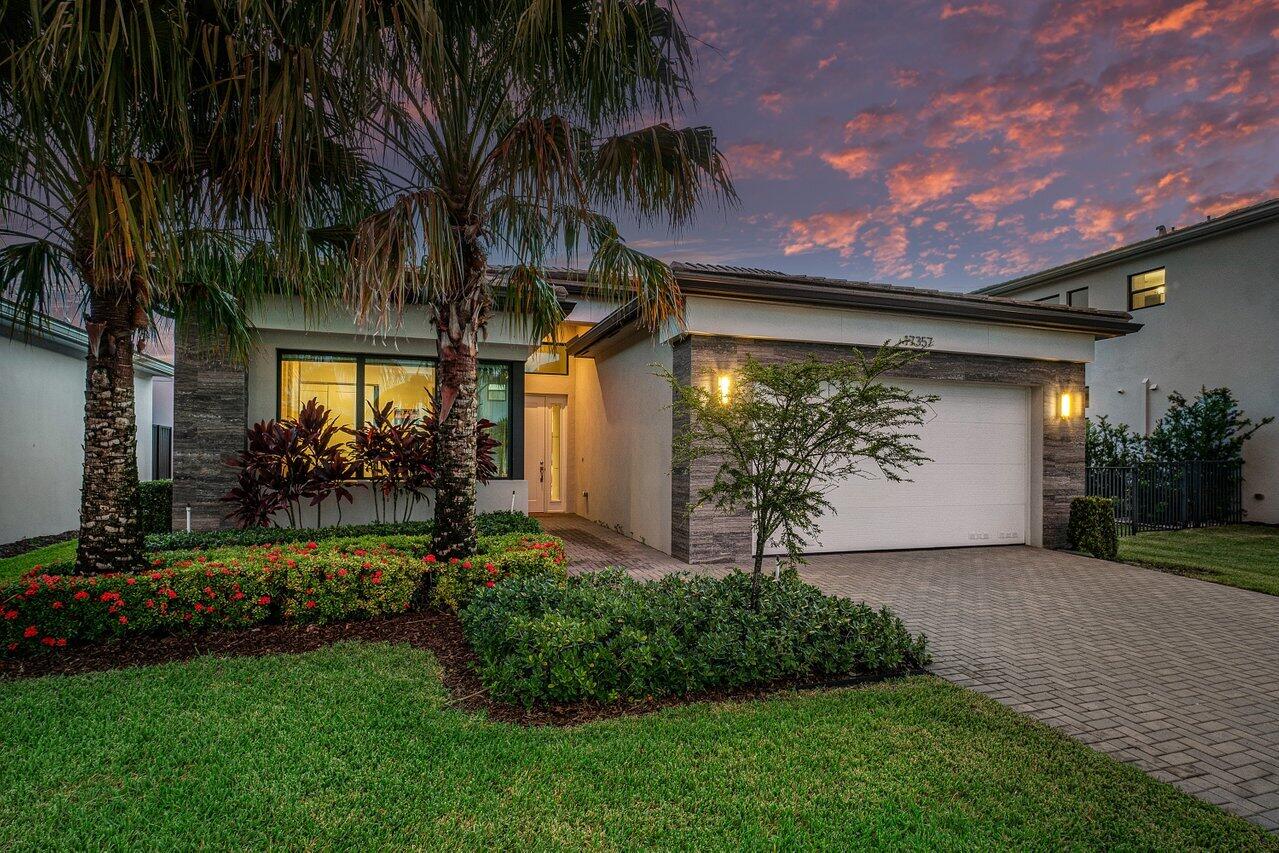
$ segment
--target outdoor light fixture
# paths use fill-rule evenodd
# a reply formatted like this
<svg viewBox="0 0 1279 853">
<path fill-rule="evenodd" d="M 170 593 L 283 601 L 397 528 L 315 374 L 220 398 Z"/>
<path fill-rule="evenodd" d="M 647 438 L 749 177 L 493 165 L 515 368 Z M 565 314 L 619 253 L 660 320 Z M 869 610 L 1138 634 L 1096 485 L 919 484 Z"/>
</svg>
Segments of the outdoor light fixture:
<svg viewBox="0 0 1279 853">
<path fill-rule="evenodd" d="M 731 386 L 731 376 L 726 373 L 719 375 L 717 383 L 721 405 L 727 405 L 729 401 Z"/>
<path fill-rule="evenodd" d="M 1079 408 L 1078 402 L 1074 393 L 1070 391 L 1061 391 L 1059 398 L 1058 414 L 1061 418 L 1066 419 L 1072 418 Z"/>
</svg>

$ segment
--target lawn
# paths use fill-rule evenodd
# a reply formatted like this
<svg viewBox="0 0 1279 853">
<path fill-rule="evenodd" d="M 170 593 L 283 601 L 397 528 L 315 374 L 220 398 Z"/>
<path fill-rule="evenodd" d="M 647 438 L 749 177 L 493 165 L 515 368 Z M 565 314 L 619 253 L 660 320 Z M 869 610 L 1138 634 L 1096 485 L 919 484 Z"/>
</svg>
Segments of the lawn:
<svg viewBox="0 0 1279 853">
<path fill-rule="evenodd" d="M 1119 539 L 1119 556 L 1123 561 L 1157 568 L 1240 588 L 1279 595 L 1279 528 L 1254 525 L 1233 526 L 1144 533 Z"/>
<path fill-rule="evenodd" d="M 402 645 L 347 643 L 299 656 L 221 659 L 0 684 L 0 834 L 10 849 L 125 848 L 621 848 L 851 848 L 859 846 L 952 848 L 1188 848 L 1279 849 L 1262 831 L 972 693 L 926 676 L 870 687 L 723 705 L 693 705 L 645 717 L 616 719 L 572 729 L 531 729 L 490 722 L 450 708 L 431 654 Z"/>
<path fill-rule="evenodd" d="M 0 559 L 0 584 L 10 583 L 37 565 L 48 565 L 59 562 L 74 561 L 77 547 L 77 540 L 73 539 L 52 544 L 14 556 Z"/>
</svg>

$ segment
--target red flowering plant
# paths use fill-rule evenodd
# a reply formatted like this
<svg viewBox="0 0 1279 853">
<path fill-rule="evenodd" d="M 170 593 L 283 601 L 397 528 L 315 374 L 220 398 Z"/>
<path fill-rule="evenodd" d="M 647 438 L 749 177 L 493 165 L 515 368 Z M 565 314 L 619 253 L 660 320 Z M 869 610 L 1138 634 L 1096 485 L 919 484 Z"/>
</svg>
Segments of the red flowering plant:
<svg viewBox="0 0 1279 853">
<path fill-rule="evenodd" d="M 535 535 L 516 533 L 479 538 L 476 557 L 465 560 L 454 558 L 442 563 L 429 555 L 425 559 L 431 566 L 435 579 L 435 602 L 454 611 L 461 610 L 476 592 L 512 577 L 549 576 L 563 582 L 567 577 L 567 561 L 563 541 L 557 537 L 541 534 Z"/>
<path fill-rule="evenodd" d="M 352 540 L 330 540 L 322 546 L 314 542 L 156 554 L 151 567 L 138 573 L 85 576 L 49 574 L 36 569 L 17 583 L 0 589 L 0 655 L 65 646 L 123 635 L 208 629 L 235 629 L 280 619 L 310 624 L 401 611 L 408 607 L 427 570 L 419 555 L 390 545 Z"/>
</svg>

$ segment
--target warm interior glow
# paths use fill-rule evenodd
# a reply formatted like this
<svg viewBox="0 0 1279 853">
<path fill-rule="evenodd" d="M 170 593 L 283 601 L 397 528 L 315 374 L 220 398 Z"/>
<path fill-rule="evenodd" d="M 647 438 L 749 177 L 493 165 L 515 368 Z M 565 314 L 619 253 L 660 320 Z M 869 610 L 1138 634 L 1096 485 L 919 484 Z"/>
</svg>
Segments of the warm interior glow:
<svg viewBox="0 0 1279 853">
<path fill-rule="evenodd" d="M 1073 396 L 1071 392 L 1066 391 L 1061 393 L 1059 404 L 1059 410 L 1061 418 L 1068 418 L 1072 416 L 1073 412 Z"/>
<path fill-rule="evenodd" d="M 718 378 L 718 387 L 721 404 L 728 405 L 731 387 L 731 377 L 727 374 L 721 374 Z"/>
</svg>

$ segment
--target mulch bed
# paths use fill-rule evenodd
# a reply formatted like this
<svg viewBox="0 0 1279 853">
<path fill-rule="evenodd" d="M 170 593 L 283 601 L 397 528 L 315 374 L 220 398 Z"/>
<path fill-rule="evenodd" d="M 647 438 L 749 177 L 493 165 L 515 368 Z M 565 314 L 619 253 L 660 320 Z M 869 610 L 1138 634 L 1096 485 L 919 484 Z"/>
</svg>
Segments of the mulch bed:
<svg viewBox="0 0 1279 853">
<path fill-rule="evenodd" d="M 586 702 L 530 708 L 498 701 L 489 696 L 474 668 L 474 654 L 464 638 L 458 618 L 452 613 L 430 610 L 368 620 L 349 621 L 320 626 L 267 625 L 244 630 L 165 636 L 135 637 L 89 645 L 59 653 L 0 661 L 0 681 L 55 675 L 71 675 L 188 660 L 200 656 L 257 656 L 306 653 L 344 640 L 403 643 L 431 651 L 441 665 L 443 682 L 451 696 L 449 705 L 463 710 L 483 713 L 492 720 L 528 726 L 574 726 L 597 720 L 648 714 L 662 709 L 695 703 L 760 699 L 786 691 L 852 686 L 885 680 L 867 676 L 816 681 L 782 681 L 750 689 L 707 691 L 695 694 L 608 703 Z"/>
<path fill-rule="evenodd" d="M 71 530 L 61 533 L 27 538 L 4 544 L 0 544 L 0 558 L 5 558 L 15 556 L 53 544 L 75 538 L 79 530 Z"/>
</svg>

